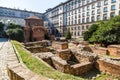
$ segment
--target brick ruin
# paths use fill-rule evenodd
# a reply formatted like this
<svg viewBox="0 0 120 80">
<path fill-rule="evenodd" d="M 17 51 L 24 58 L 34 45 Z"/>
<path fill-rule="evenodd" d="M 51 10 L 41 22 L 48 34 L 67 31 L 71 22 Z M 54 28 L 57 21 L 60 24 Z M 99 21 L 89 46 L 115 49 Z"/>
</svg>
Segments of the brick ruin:
<svg viewBox="0 0 120 80">
<path fill-rule="evenodd" d="M 10 48 L 8 49 L 7 62 L 7 67 L 6 65 L 7 69 L 7 72 L 10 79 L 11 80 L 50 80 L 48 78 L 44 77 L 33 72 L 28 69 L 22 62 L 19 58 L 18 56 L 18 52 L 14 52 L 16 51 L 16 48 L 12 46 L 14 45 L 10 44 Z"/>
<path fill-rule="evenodd" d="M 112 47 L 105 48 L 90 46 L 88 46 L 88 43 L 82 43 L 78 45 L 74 48 L 69 48 L 68 46 L 68 42 L 52 42 L 52 43 L 49 41 L 41 41 L 33 43 L 35 42 L 25 44 L 26 49 L 27 49 L 36 56 L 41 59 L 47 63 L 55 69 L 61 72 L 70 74 L 74 75 L 79 76 L 95 68 L 101 71 L 116 75 L 120 75 L 120 71 L 119 73 L 120 67 L 120 60 L 118 57 L 117 59 L 106 57 L 99 55 L 100 54 L 109 54 L 115 53 L 113 54 L 118 54 L 120 49 L 117 46 L 117 49 L 114 49 L 112 45 Z M 50 47 L 50 45 L 47 44 L 51 44 L 52 47 Z M 44 45 L 41 43 L 45 43 Z M 114 52 L 111 51 L 112 49 Z M 110 53 L 109 51 L 110 51 L 112 52 Z M 28 47 L 29 45 L 29 49 Z M 37 49 L 34 49 L 35 48 Z M 34 50 L 36 51 L 33 51 Z M 117 51 L 114 51 L 115 50 Z"/>
</svg>

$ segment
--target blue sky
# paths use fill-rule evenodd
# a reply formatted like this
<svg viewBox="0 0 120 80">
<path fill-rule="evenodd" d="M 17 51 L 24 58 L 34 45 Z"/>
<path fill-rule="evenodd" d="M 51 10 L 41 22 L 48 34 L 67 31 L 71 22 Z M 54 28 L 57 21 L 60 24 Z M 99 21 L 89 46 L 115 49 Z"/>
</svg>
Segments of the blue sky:
<svg viewBox="0 0 120 80">
<path fill-rule="evenodd" d="M 59 4 L 59 3 L 67 1 L 68 0 L 0 0 L 0 6 L 5 7 L 12 8 L 16 8 L 17 10 L 17 8 L 21 9 L 25 9 L 30 11 L 41 12 L 41 13 L 45 12 L 46 9 L 51 8 Z"/>
</svg>

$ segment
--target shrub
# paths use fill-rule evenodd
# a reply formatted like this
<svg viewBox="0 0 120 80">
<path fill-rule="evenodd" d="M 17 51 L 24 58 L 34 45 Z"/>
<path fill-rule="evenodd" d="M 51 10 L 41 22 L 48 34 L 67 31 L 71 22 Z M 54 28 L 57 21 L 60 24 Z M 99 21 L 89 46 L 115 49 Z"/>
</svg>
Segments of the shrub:
<svg viewBox="0 0 120 80">
<path fill-rule="evenodd" d="M 71 39 L 71 34 L 69 29 L 68 29 L 65 36 L 67 40 L 68 39 Z"/>
</svg>

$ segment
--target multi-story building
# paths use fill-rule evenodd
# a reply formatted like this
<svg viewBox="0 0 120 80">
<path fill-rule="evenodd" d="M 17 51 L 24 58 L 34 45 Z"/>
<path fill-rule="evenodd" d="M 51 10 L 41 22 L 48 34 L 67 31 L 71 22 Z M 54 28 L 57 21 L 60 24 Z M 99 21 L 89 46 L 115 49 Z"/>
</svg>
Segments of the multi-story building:
<svg viewBox="0 0 120 80">
<path fill-rule="evenodd" d="M 64 36 L 64 35 L 66 31 L 66 29 L 70 29 L 71 34 L 72 32 L 72 37 L 76 38 L 84 36 L 83 35 L 83 34 L 90 26 L 92 24 L 99 20 L 106 20 L 113 16 L 118 15 L 120 14 L 120 0 L 68 0 L 65 2 L 60 4 L 53 8 L 46 10 L 46 12 L 44 14 L 46 22 L 46 24 L 51 30 L 51 32 L 56 34 L 58 36 Z M 55 28 L 53 29 L 50 28 Z"/>
<path fill-rule="evenodd" d="M 14 9 L 4 7 L 0 7 L 0 22 L 2 22 L 7 25 L 7 24 L 11 23 L 15 23 L 21 25 L 21 26 L 25 26 L 25 20 L 23 19 L 27 19 L 25 18 L 32 16 L 36 16 L 40 18 L 42 18 L 43 15 L 41 13 L 24 10 Z"/>
</svg>

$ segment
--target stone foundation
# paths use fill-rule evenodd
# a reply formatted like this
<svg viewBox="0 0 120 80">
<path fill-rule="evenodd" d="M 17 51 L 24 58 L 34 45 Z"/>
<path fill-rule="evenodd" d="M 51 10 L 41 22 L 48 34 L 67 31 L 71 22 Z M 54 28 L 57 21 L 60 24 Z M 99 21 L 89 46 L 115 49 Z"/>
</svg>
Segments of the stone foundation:
<svg viewBox="0 0 120 80">
<path fill-rule="evenodd" d="M 92 62 L 97 61 L 95 60 L 99 57 L 94 53 L 93 53 L 86 51 L 73 50 L 72 51 L 73 54 L 80 63 L 88 62 Z"/>
<path fill-rule="evenodd" d="M 96 47 L 92 46 L 91 48 L 94 53 L 102 54 L 106 55 L 110 54 L 108 52 L 108 49 L 106 48 L 100 47 Z"/>
<path fill-rule="evenodd" d="M 96 68 L 101 71 L 108 72 L 111 74 L 116 75 L 120 75 L 120 59 L 101 59 L 97 60 L 96 64 Z"/>
<path fill-rule="evenodd" d="M 45 53 L 37 53 L 34 55 L 40 58 L 47 63 L 52 66 L 53 66 L 53 64 L 51 58 L 52 57 L 56 56 L 50 52 L 45 52 L 47 53 L 43 52 Z"/>
<path fill-rule="evenodd" d="M 7 69 L 8 75 L 10 79 L 11 80 L 49 80 L 49 79 L 36 74 L 28 69 L 22 62 L 18 60 L 18 57 L 17 57 L 15 52 L 14 51 L 12 44 L 9 49 L 8 55 L 7 58 L 7 67 L 6 65 Z"/>
<path fill-rule="evenodd" d="M 89 62 L 84 62 L 86 63 L 79 64 L 81 63 L 77 64 L 71 66 L 71 71 L 73 75 L 77 75 L 78 76 L 89 71 L 93 68 L 93 63 Z"/>
<path fill-rule="evenodd" d="M 50 52 L 50 49 L 45 47 L 40 46 L 38 47 L 26 47 L 31 53 L 35 53 L 46 52 Z"/>
<path fill-rule="evenodd" d="M 68 49 L 68 43 L 66 42 L 54 42 L 53 41 L 52 46 L 54 49 L 59 49 L 63 50 L 64 49 Z"/>
<path fill-rule="evenodd" d="M 68 73 L 70 73 L 70 65 L 64 60 L 59 57 L 52 57 L 52 61 L 55 68 L 56 69 L 61 72 Z"/>
<path fill-rule="evenodd" d="M 42 41 L 32 42 L 28 42 L 24 44 L 26 47 L 38 46 L 42 46 L 47 47 L 45 46 L 51 45 L 51 42 L 46 40 Z"/>
<path fill-rule="evenodd" d="M 110 45 L 109 47 L 108 45 L 108 50 L 110 55 L 119 56 L 120 58 L 120 45 Z"/>
<path fill-rule="evenodd" d="M 70 49 L 67 49 L 63 50 L 57 50 L 56 52 L 56 56 L 60 57 L 61 58 L 64 60 L 70 60 L 71 55 L 72 57 L 71 50 Z"/>
</svg>

